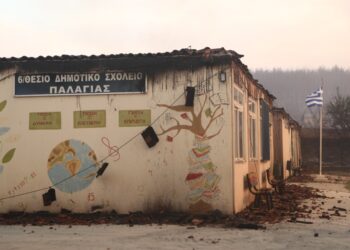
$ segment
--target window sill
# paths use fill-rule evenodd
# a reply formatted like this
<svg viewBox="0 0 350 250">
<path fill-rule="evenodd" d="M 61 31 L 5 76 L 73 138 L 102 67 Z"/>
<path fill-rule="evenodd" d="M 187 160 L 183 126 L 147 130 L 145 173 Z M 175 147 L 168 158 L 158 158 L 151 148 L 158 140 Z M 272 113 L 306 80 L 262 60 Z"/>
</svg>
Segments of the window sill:
<svg viewBox="0 0 350 250">
<path fill-rule="evenodd" d="M 258 162 L 260 161 L 256 158 L 251 158 L 250 157 L 249 162 Z"/>
<path fill-rule="evenodd" d="M 246 161 L 242 159 L 236 159 L 235 158 L 234 163 L 242 164 L 240 163 L 245 163 Z"/>
</svg>

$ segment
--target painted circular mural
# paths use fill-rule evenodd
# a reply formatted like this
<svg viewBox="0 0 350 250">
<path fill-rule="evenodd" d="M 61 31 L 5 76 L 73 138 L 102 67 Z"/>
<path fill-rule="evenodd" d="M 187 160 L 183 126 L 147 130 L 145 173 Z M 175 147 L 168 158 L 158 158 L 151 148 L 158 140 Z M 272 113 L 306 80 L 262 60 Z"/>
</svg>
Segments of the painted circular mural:
<svg viewBox="0 0 350 250">
<path fill-rule="evenodd" d="M 50 153 L 48 160 L 48 174 L 50 179 L 53 184 L 57 183 L 73 175 L 73 177 L 56 186 L 60 190 L 64 192 L 71 193 L 79 191 L 84 189 L 90 185 L 96 176 L 97 164 L 97 158 L 95 152 L 85 143 L 74 139 L 70 139 L 60 143 Z"/>
</svg>

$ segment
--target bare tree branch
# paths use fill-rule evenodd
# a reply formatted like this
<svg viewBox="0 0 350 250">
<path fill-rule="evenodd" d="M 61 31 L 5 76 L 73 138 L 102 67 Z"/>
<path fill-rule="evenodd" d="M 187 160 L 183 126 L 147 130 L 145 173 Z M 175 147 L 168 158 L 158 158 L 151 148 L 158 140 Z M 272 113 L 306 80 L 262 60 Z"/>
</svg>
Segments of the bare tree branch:
<svg viewBox="0 0 350 250">
<path fill-rule="evenodd" d="M 210 115 L 210 120 L 207 125 L 205 129 L 205 132 L 207 132 L 207 131 L 213 122 L 217 119 L 223 115 L 223 110 L 222 108 L 220 114 L 216 115 L 217 111 L 219 110 L 221 106 L 218 106 L 214 111 L 212 115 Z"/>
<path fill-rule="evenodd" d="M 174 120 L 176 123 L 176 125 L 171 127 L 167 129 L 165 129 L 160 125 L 162 132 L 158 134 L 160 136 L 165 134 L 171 131 L 176 130 L 177 130 L 176 134 L 172 137 L 174 138 L 179 134 L 181 130 L 188 130 L 192 132 L 192 133 L 196 133 L 193 130 L 193 126 L 188 125 L 184 125 L 180 124 L 180 122 L 176 119 L 172 117 L 170 119 Z"/>
<path fill-rule="evenodd" d="M 204 105 L 202 104 L 200 96 L 198 96 L 198 100 L 200 105 L 200 109 L 202 109 Z"/>
<path fill-rule="evenodd" d="M 218 135 L 221 131 L 223 127 L 223 125 L 217 132 L 209 136 L 206 136 L 206 140 L 207 138 L 208 140 Z"/>
<path fill-rule="evenodd" d="M 177 130 L 177 134 L 176 135 L 182 130 L 187 130 L 191 131 L 191 132 L 196 134 L 194 130 L 193 132 L 193 127 L 188 125 L 177 125 L 172 127 L 171 127 L 165 130 L 162 131 L 164 132 L 157 134 L 160 136 L 165 134 L 171 131 Z"/>
<path fill-rule="evenodd" d="M 199 114 L 201 114 L 202 113 L 208 98 L 207 94 L 206 93 L 205 98 L 202 106 L 201 101 L 200 104 L 200 110 Z M 199 100 L 200 102 L 200 97 Z"/>
<path fill-rule="evenodd" d="M 164 107 L 174 111 L 181 112 L 191 112 L 192 114 L 193 110 L 193 107 L 182 105 L 172 106 L 164 104 L 157 104 L 157 106 L 162 107 Z"/>
<path fill-rule="evenodd" d="M 210 115 L 211 119 L 215 116 L 216 112 L 220 109 L 221 105 L 220 105 L 218 106 L 217 106 L 212 114 Z"/>
<path fill-rule="evenodd" d="M 193 123 L 193 119 L 192 119 L 189 117 L 187 117 L 187 121 L 188 120 L 192 123 Z"/>
<path fill-rule="evenodd" d="M 170 119 L 176 120 L 176 125 L 169 128 L 165 129 L 160 125 L 162 132 L 157 135 L 161 136 L 171 131 L 177 131 L 174 137 L 178 135 L 182 130 L 187 130 L 192 132 L 193 134 L 202 136 L 208 139 L 212 138 L 220 133 L 221 127 L 218 132 L 210 136 L 206 136 L 206 134 L 213 122 L 217 120 L 219 117 L 223 116 L 223 110 L 220 105 L 216 107 L 213 113 L 209 115 L 209 122 L 204 130 L 202 119 L 203 112 L 206 106 L 208 99 L 208 94 L 204 94 L 204 101 L 203 98 L 199 98 L 199 104 L 200 106 L 198 114 L 196 114 L 193 107 L 188 107 L 183 105 L 171 106 L 164 104 L 158 104 L 159 107 L 164 107 L 177 112 L 183 112 L 187 115 L 181 117 L 185 119 L 191 123 L 190 125 L 180 124 L 179 120 L 172 117 Z M 187 112 L 189 112 L 192 114 L 192 118 L 188 117 Z M 219 112 L 221 107 L 221 112 Z M 200 101 L 203 100 L 203 102 Z"/>
</svg>

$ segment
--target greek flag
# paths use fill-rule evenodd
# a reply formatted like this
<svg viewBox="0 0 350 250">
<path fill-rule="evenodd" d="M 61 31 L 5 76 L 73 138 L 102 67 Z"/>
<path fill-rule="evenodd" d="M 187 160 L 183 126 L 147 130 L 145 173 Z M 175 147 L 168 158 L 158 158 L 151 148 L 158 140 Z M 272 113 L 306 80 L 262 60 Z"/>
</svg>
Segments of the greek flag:
<svg viewBox="0 0 350 250">
<path fill-rule="evenodd" d="M 323 92 L 322 88 L 321 88 L 307 96 L 305 102 L 308 107 L 317 106 L 322 106 L 323 104 Z"/>
</svg>

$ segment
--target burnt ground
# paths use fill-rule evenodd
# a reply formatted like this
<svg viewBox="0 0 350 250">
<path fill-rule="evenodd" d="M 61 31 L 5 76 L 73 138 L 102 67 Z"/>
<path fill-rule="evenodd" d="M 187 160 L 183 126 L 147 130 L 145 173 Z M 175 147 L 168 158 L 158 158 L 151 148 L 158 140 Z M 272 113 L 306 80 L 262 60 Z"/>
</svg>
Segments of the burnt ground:
<svg viewBox="0 0 350 250">
<path fill-rule="evenodd" d="M 283 194 L 273 193 L 273 209 L 268 210 L 263 200 L 261 205 L 257 208 L 252 205 L 236 215 L 226 215 L 217 210 L 207 214 L 197 215 L 179 212 L 159 211 L 161 212 L 147 214 L 140 212 L 135 212 L 127 214 L 119 214 L 113 211 L 109 213 L 98 212 L 81 214 L 73 213 L 64 209 L 58 214 L 54 214 L 46 212 L 28 213 L 16 212 L 12 212 L 5 214 L 0 214 L 0 225 L 34 225 L 38 226 L 45 225 L 86 225 L 103 224 L 126 225 L 133 226 L 133 225 L 156 224 L 160 225 L 165 224 L 169 224 L 193 226 L 206 226 L 211 225 L 223 227 L 231 227 L 257 229 L 265 228 L 264 224 L 272 224 L 287 220 L 292 222 L 309 223 L 304 220 L 310 217 L 309 214 L 318 207 L 322 199 L 328 199 L 319 190 L 311 187 L 302 186 L 293 182 L 305 183 L 313 180 L 309 175 L 293 177 L 288 181 Z M 314 200 L 310 205 L 301 204 L 306 200 Z"/>
</svg>

